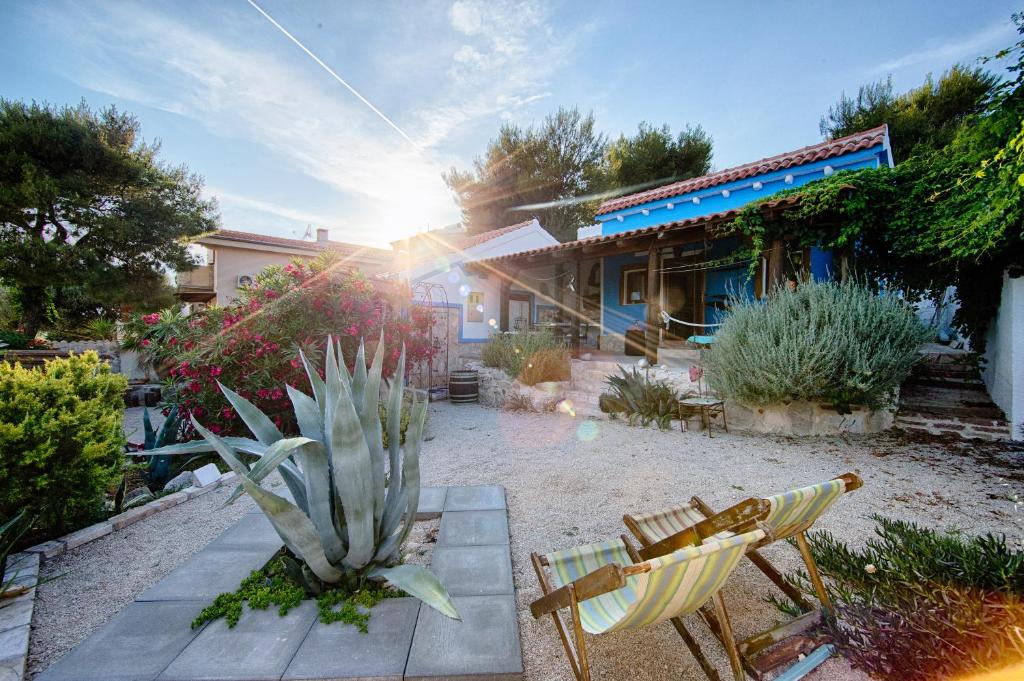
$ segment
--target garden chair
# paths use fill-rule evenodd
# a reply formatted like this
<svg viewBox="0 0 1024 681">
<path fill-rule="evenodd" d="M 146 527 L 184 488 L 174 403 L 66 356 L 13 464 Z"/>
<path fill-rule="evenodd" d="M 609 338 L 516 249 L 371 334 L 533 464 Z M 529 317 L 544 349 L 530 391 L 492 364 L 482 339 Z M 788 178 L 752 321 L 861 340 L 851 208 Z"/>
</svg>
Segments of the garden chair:
<svg viewBox="0 0 1024 681">
<path fill-rule="evenodd" d="M 717 621 L 730 635 L 722 637 L 737 681 L 743 681 L 743 671 L 734 645 L 730 649 L 731 627 L 719 591 L 748 548 L 767 537 L 765 529 L 756 528 L 751 531 L 681 549 L 657 558 L 642 560 L 624 535 L 619 539 L 531 557 L 544 596 L 530 605 L 534 618 L 551 615 L 577 681 L 591 681 L 584 631 L 594 635 L 645 626 L 669 619 L 711 681 L 719 681 L 719 676 L 683 623 L 682 617 L 693 613 L 711 600 L 718 615 Z M 559 612 L 565 607 L 570 611 L 573 633 L 572 642 Z M 549 581 L 545 567 L 552 573 Z"/>
<path fill-rule="evenodd" d="M 623 521 L 643 546 L 638 553 L 642 559 L 651 559 L 707 540 L 720 541 L 763 524 L 769 532 L 770 540 L 747 546 L 746 556 L 804 612 L 799 617 L 742 641 L 734 642 L 744 667 L 756 679 L 762 679 L 766 672 L 814 649 L 817 642 L 802 634 L 821 622 L 822 610 L 814 608 L 795 586 L 786 581 L 782 573 L 756 550 L 767 543 L 790 538 L 794 539 L 804 561 L 810 581 L 823 609 L 831 616 L 832 606 L 809 548 L 805 534 L 815 521 L 845 493 L 862 487 L 862 480 L 855 473 L 846 473 L 832 480 L 767 498 L 749 498 L 719 513 L 715 512 L 698 497 L 694 496 L 689 503 L 652 513 L 624 516 Z M 705 611 L 704 615 L 710 627 L 720 639 L 731 639 L 732 635 L 716 613 Z"/>
<path fill-rule="evenodd" d="M 702 366 L 692 364 L 689 369 L 689 375 L 691 382 L 696 382 L 698 387 L 698 395 L 679 398 L 677 405 L 681 431 L 683 430 L 686 417 L 693 413 L 700 414 L 702 426 L 706 428 L 709 439 L 711 437 L 712 423 L 716 417 L 721 417 L 724 430 L 728 433 L 724 399 L 712 396 L 704 389 L 702 380 L 704 375 Z"/>
</svg>

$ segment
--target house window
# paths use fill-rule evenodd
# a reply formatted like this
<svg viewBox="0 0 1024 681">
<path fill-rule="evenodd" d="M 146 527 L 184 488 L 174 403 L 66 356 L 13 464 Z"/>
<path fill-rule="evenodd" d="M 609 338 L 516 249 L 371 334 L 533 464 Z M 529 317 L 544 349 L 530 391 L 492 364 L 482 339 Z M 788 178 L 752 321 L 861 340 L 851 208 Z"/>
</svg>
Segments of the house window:
<svg viewBox="0 0 1024 681">
<path fill-rule="evenodd" d="M 646 302 L 647 292 L 647 273 L 645 265 L 635 267 L 623 268 L 621 272 L 620 297 L 620 305 L 641 304 Z"/>
<path fill-rule="evenodd" d="M 470 292 L 467 297 L 467 322 L 483 323 L 484 319 L 484 294 L 481 292 Z"/>
</svg>

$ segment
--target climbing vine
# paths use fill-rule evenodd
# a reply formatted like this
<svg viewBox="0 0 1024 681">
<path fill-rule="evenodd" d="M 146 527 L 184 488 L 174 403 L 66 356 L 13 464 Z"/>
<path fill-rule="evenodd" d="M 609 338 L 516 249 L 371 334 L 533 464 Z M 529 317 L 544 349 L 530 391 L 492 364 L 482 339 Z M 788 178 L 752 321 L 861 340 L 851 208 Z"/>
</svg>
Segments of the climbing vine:
<svg viewBox="0 0 1024 681">
<path fill-rule="evenodd" d="M 1024 40 L 997 56 L 1017 55 L 1009 77 L 995 92 L 983 113 L 965 120 L 953 141 L 943 149 L 914 156 L 891 168 L 838 172 L 828 177 L 747 205 L 732 223 L 722 228 L 748 236 L 753 254 L 764 253 L 775 240 L 849 253 L 854 270 L 874 281 L 904 291 L 911 300 L 926 298 L 939 299 L 948 286 L 956 287 L 959 307 L 953 322 L 979 352 L 984 348 L 986 328 L 999 307 L 1004 270 L 1014 277 L 1024 273 L 1024 85 Z M 770 214 L 764 204 L 788 196 L 799 199 L 788 208 Z M 1020 33 L 1024 34 L 1024 16 L 1014 15 Z"/>
</svg>

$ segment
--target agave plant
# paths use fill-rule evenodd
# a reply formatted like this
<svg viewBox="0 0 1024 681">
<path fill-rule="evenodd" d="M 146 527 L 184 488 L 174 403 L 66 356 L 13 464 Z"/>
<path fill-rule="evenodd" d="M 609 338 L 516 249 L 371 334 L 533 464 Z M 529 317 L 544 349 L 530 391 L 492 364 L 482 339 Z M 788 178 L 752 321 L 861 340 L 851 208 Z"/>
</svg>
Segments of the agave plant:
<svg viewBox="0 0 1024 681">
<path fill-rule="evenodd" d="M 630 424 L 640 423 L 645 426 L 655 422 L 662 430 L 669 429 L 671 420 L 676 412 L 678 396 L 672 388 L 662 381 L 650 381 L 646 375 L 642 374 L 634 367 L 630 372 L 620 366 L 621 375 L 608 375 L 606 381 L 610 390 L 600 395 L 599 406 L 605 413 L 616 414 L 625 414 Z"/>
<path fill-rule="evenodd" d="M 244 398 L 221 384 L 221 390 L 255 438 L 220 437 L 203 427 L 194 416 L 190 422 L 205 440 L 168 446 L 151 452 L 155 455 L 216 451 L 239 476 L 241 484 L 227 503 L 247 492 L 264 512 L 288 548 L 301 562 L 288 565 L 291 576 L 301 579 L 310 590 L 341 584 L 357 588 L 367 581 L 385 581 L 419 599 L 449 617 L 460 619 L 450 596 L 434 575 L 421 567 L 400 564 L 402 545 L 412 530 L 420 495 L 419 453 L 426 414 L 426 401 L 413 401 L 404 449 L 401 444 L 401 421 L 405 358 L 404 346 L 388 395 L 387 423 L 388 447 L 383 446 L 383 429 L 378 412 L 383 360 L 383 342 L 379 343 L 371 365 L 367 371 L 364 344 L 359 347 L 352 375 L 348 373 L 339 345 L 328 336 L 323 379 L 305 355 L 300 353 L 312 389 L 312 396 L 286 385 L 301 436 L 286 438 L 269 417 Z M 273 470 L 279 470 L 294 500 L 290 500 L 262 488 L 259 483 Z M 258 459 L 249 468 L 239 454 L 257 455 Z"/>
</svg>

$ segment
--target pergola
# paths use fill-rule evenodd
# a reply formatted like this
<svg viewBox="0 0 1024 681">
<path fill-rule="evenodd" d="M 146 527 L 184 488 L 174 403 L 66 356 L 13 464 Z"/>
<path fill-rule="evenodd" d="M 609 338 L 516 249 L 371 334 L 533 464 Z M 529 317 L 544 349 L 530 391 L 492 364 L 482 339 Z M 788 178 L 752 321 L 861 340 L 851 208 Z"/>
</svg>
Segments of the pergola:
<svg viewBox="0 0 1024 681">
<path fill-rule="evenodd" d="M 564 300 L 564 292 L 560 288 L 549 296 L 525 284 L 521 273 L 525 269 L 552 265 L 558 273 L 575 274 L 575 281 L 579 282 L 582 260 L 629 253 L 647 252 L 647 303 L 644 343 L 645 354 L 652 361 L 656 358 L 659 334 L 660 253 L 666 248 L 708 241 L 734 235 L 730 226 L 742 208 L 614 234 L 597 236 L 476 261 L 467 266 L 478 273 L 498 276 L 500 283 L 500 318 L 498 326 L 501 331 L 509 331 L 508 304 L 512 285 L 529 290 L 540 300 L 558 307 L 570 322 L 570 337 L 578 341 L 581 322 L 590 322 L 582 310 L 582 298 L 577 291 L 570 301 Z M 766 254 L 768 281 L 772 285 L 782 279 L 784 250 L 782 240 L 773 243 Z M 763 203 L 761 209 L 765 218 L 773 218 L 796 205 L 799 198 L 793 196 Z"/>
</svg>

